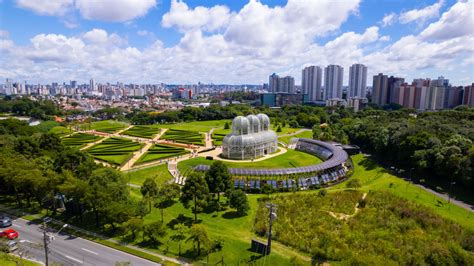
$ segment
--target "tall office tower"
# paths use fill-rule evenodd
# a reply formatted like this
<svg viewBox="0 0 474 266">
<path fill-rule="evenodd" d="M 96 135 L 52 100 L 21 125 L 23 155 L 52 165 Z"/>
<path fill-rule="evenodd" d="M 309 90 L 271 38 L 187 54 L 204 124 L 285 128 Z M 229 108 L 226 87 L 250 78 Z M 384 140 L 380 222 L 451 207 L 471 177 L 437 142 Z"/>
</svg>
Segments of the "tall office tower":
<svg viewBox="0 0 474 266">
<path fill-rule="evenodd" d="M 95 91 L 96 89 L 95 83 L 94 79 L 90 79 L 90 89 L 89 87 L 90 91 Z"/>
<path fill-rule="evenodd" d="M 278 75 L 274 73 L 273 74 L 269 76 L 269 92 L 274 93 L 278 92 L 279 80 L 280 79 Z"/>
<path fill-rule="evenodd" d="M 13 93 L 13 84 L 11 79 L 7 78 L 6 80 L 5 87 L 5 94 L 8 95 L 12 95 Z"/>
<path fill-rule="evenodd" d="M 325 69 L 324 76 L 325 82 L 324 80 L 325 88 L 325 99 L 342 99 L 342 93 L 343 71 L 343 67 L 342 67 L 338 65 L 328 65 Z"/>
<path fill-rule="evenodd" d="M 295 93 L 294 78 L 290 76 L 285 76 L 287 77 L 280 78 L 279 81 L 278 92 L 289 93 Z"/>
<path fill-rule="evenodd" d="M 365 65 L 361 64 L 353 64 L 349 69 L 349 97 L 353 97 L 366 98 L 367 78 L 367 68 Z"/>
<path fill-rule="evenodd" d="M 465 105 L 472 107 L 474 106 L 474 83 L 472 83 L 472 85 L 464 87 L 463 99 L 462 104 Z"/>
<path fill-rule="evenodd" d="M 307 94 L 309 101 L 323 101 L 321 88 L 322 82 L 322 69 L 317 66 L 310 66 L 302 69 L 302 90 L 303 94 Z"/>
<path fill-rule="evenodd" d="M 72 89 L 75 89 L 77 86 L 77 81 L 73 80 L 71 82 L 70 80 L 70 85 Z"/>
<path fill-rule="evenodd" d="M 372 103 L 374 103 L 378 105 L 384 105 L 388 103 L 389 101 L 389 88 L 388 77 L 387 75 L 383 75 L 383 73 L 379 73 L 378 75 L 374 76 L 373 75 L 372 96 Z"/>
</svg>

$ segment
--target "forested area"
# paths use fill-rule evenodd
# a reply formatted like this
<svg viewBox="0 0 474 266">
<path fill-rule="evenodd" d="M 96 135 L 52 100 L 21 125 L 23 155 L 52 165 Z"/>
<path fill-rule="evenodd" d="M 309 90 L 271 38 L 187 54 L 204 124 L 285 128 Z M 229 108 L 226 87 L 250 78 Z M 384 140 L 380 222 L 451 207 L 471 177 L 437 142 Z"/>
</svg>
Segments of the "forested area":
<svg viewBox="0 0 474 266">
<path fill-rule="evenodd" d="M 60 111 L 53 101 L 49 100 L 43 100 L 33 101 L 27 98 L 14 98 L 7 97 L 3 98 L 0 98 L 0 113 L 12 113 L 16 115 L 23 116 L 28 116 L 39 119 L 46 120 L 51 116 L 60 114 Z"/>
</svg>

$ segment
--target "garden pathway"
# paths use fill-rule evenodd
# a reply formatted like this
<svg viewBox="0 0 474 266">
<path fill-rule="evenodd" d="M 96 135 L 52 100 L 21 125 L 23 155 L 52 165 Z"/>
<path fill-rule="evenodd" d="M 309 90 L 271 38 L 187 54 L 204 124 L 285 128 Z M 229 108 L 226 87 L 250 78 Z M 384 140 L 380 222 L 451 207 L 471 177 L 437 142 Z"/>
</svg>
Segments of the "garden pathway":
<svg viewBox="0 0 474 266">
<path fill-rule="evenodd" d="M 147 139 L 146 140 L 145 146 L 144 146 L 136 152 L 134 154 L 120 169 L 120 171 L 125 171 L 130 169 L 133 168 L 133 167 L 135 163 L 143 154 L 147 152 L 150 147 L 156 143 L 161 136 L 165 133 L 167 129 L 161 129 L 160 133 L 159 133 L 152 139 L 151 140 Z"/>
<path fill-rule="evenodd" d="M 354 210 L 355 210 L 353 214 L 349 215 L 350 214 L 338 213 L 337 213 L 329 211 L 328 212 L 330 215 L 339 220 L 344 220 L 344 221 L 348 220 L 348 219 L 353 217 L 359 212 L 361 208 L 359 208 L 359 203 L 360 202 L 356 203 Z M 361 200 L 365 200 L 367 193 L 364 193 Z"/>
<path fill-rule="evenodd" d="M 302 129 L 301 129 L 295 132 L 287 134 L 278 135 L 278 138 L 290 136 L 296 135 L 306 131 L 311 131 L 311 129 L 304 128 Z"/>
</svg>

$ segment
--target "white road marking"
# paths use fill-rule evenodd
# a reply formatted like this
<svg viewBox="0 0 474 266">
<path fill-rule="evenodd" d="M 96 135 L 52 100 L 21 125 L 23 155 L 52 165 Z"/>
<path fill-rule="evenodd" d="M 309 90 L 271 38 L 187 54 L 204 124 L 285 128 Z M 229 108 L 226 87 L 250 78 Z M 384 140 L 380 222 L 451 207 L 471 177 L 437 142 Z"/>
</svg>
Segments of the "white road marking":
<svg viewBox="0 0 474 266">
<path fill-rule="evenodd" d="M 99 254 L 90 250 L 83 248 L 81 249 L 83 250 L 90 253 L 97 255 L 99 255 Z"/>
<path fill-rule="evenodd" d="M 80 260 L 67 255 L 65 255 L 65 257 L 72 260 L 82 264 L 83 262 Z"/>
<path fill-rule="evenodd" d="M 12 224 L 13 227 L 22 228 L 22 226 L 16 224 Z"/>
<path fill-rule="evenodd" d="M 30 241 L 25 239 L 23 239 L 18 242 L 23 243 L 25 242 L 28 243 L 34 243 Z"/>
</svg>

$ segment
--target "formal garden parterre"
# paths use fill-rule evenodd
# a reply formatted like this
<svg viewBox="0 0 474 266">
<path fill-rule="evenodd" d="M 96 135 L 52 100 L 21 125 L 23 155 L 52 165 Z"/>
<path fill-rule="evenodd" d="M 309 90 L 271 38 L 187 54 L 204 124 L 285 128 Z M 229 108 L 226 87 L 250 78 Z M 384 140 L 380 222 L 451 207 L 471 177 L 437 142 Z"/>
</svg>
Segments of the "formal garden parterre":
<svg viewBox="0 0 474 266">
<path fill-rule="evenodd" d="M 146 151 L 135 163 L 137 165 L 154 161 L 166 159 L 187 154 L 189 151 L 183 148 L 164 144 L 155 144 Z"/>
<path fill-rule="evenodd" d="M 61 139 L 64 145 L 74 148 L 80 148 L 90 143 L 100 140 L 102 137 L 94 135 L 82 133 L 77 133 L 66 137 L 64 137 Z"/>
<path fill-rule="evenodd" d="M 204 137 L 202 133 L 184 130 L 172 129 L 168 129 L 161 137 L 160 139 L 167 140 L 173 142 L 181 143 L 186 144 L 199 145 L 203 146 L 205 144 L 204 141 Z"/>
<path fill-rule="evenodd" d="M 134 125 L 134 126 L 120 134 L 125 135 L 137 137 L 151 139 L 155 137 L 156 135 L 160 133 L 161 129 L 158 127 L 150 125 Z"/>
<path fill-rule="evenodd" d="M 143 144 L 128 139 L 115 137 L 111 137 L 92 147 L 86 150 L 86 151 L 96 159 L 119 166 L 122 165 L 128 161 L 134 152 L 138 151 L 143 145 Z"/>
</svg>

